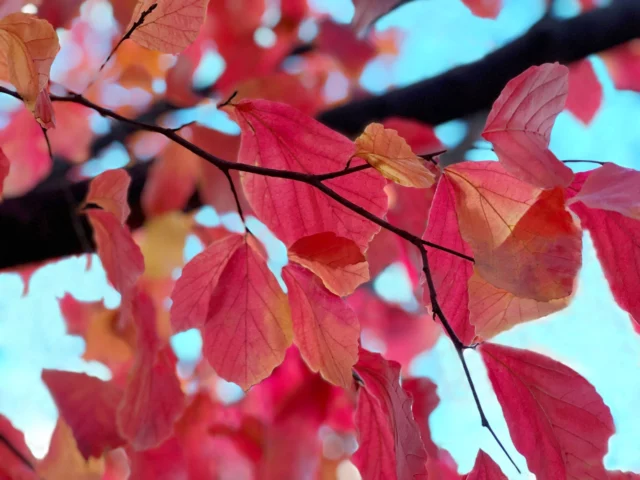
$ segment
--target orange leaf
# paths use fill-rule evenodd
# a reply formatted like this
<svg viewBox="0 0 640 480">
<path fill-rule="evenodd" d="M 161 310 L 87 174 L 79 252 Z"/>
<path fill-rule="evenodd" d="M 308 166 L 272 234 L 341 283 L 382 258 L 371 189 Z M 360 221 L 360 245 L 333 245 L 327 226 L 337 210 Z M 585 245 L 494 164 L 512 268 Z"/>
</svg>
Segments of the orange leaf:
<svg viewBox="0 0 640 480">
<path fill-rule="evenodd" d="M 358 319 L 352 309 L 339 297 L 325 289 L 320 279 L 310 272 L 292 263 L 283 269 L 283 277 L 288 289 L 295 343 L 305 361 L 313 371 L 319 371 L 323 378 L 336 385 L 348 388 L 353 384 L 351 369 L 358 359 L 358 342 L 360 331 Z"/>
<path fill-rule="evenodd" d="M 424 166 L 424 160 L 414 154 L 405 140 L 398 135 L 397 131 L 390 129 L 385 129 L 383 125 L 376 123 L 372 123 L 366 127 L 365 131 L 355 141 L 357 147 L 356 156 L 365 160 L 384 176 L 394 182 L 407 187 L 426 188 L 434 184 L 435 180 L 434 174 Z"/>
<path fill-rule="evenodd" d="M 522 180 L 543 188 L 551 188 L 557 186 L 568 186 L 573 178 L 573 172 L 566 165 L 559 161 L 548 148 L 551 132 L 555 119 L 564 107 L 568 92 L 569 75 L 567 67 L 555 63 L 532 67 L 508 82 L 493 106 L 487 120 L 482 136 L 493 145 L 499 159 L 506 169 Z"/>
<path fill-rule="evenodd" d="M 326 288 L 333 293 L 339 296 L 345 296 L 350 294 L 361 284 L 369 280 L 369 270 L 367 262 L 357 245 L 351 240 L 337 236 L 332 232 L 326 232 L 302 238 L 290 247 L 288 255 L 290 260 L 305 267 L 321 278 Z"/>
<path fill-rule="evenodd" d="M 131 180 L 129 175 L 125 169 L 116 169 L 103 172 L 92 180 L 84 204 L 94 204 L 99 206 L 104 210 L 110 212 L 124 225 L 130 213 L 130 209 L 127 202 L 127 196 L 128 190 Z"/>
<path fill-rule="evenodd" d="M 0 79 L 12 83 L 31 112 L 35 113 L 37 96 L 48 86 L 51 65 L 60 48 L 57 35 L 53 28 L 47 21 L 22 13 L 15 13 L 0 19 L 0 40 L 7 46 L 0 51 Z M 41 121 L 45 127 L 47 123 L 36 116 L 37 120 Z"/>
<path fill-rule="evenodd" d="M 208 0 L 138 0 L 127 30 L 131 28 L 133 24 L 139 20 L 143 12 L 147 11 L 152 5 L 157 4 L 156 8 L 145 17 L 143 24 L 135 29 L 130 38 L 140 45 L 146 48 L 172 54 L 178 54 L 195 41 L 205 18 Z"/>
<path fill-rule="evenodd" d="M 570 214 L 565 209 L 565 198 L 561 189 L 543 191 L 519 180 L 510 174 L 497 162 L 465 162 L 448 168 L 444 170 L 454 186 L 458 217 L 462 235 L 472 248 L 476 262 L 475 266 L 480 275 L 495 286 L 521 297 L 544 301 L 568 297 L 572 292 L 577 272 L 581 265 L 582 235 Z"/>
<path fill-rule="evenodd" d="M 254 240 L 250 237 L 246 242 L 237 248 L 227 263 L 210 300 L 207 318 L 203 328 L 204 355 L 218 374 L 224 379 L 238 384 L 245 390 L 269 376 L 274 368 L 283 361 L 286 349 L 290 346 L 293 335 L 290 311 L 286 296 L 268 267 Z"/>
<path fill-rule="evenodd" d="M 462 0 L 465 5 L 470 9 L 473 14 L 479 17 L 486 18 L 496 18 L 500 12 L 502 8 L 502 0 Z"/>
</svg>

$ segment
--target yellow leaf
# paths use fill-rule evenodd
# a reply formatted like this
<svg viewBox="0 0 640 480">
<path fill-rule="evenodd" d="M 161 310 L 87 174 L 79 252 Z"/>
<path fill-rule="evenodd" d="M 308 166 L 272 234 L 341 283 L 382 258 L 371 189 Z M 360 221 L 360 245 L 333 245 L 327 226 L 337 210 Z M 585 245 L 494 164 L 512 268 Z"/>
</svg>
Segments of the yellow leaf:
<svg viewBox="0 0 640 480">
<path fill-rule="evenodd" d="M 435 175 L 424 164 L 424 160 L 414 154 L 405 140 L 394 130 L 384 128 L 382 124 L 372 123 L 365 130 L 356 140 L 357 151 L 356 156 L 365 160 L 385 177 L 394 182 L 407 187 L 427 188 L 433 185 L 435 181 Z"/>
<path fill-rule="evenodd" d="M 55 57 L 60 48 L 57 35 L 54 29 L 47 21 L 22 13 L 14 13 L 0 20 L 0 80 L 8 81 L 14 86 L 28 108 L 35 113 L 37 96 L 48 87 L 50 67 Z M 43 123 L 50 123 L 46 119 Z"/>
</svg>

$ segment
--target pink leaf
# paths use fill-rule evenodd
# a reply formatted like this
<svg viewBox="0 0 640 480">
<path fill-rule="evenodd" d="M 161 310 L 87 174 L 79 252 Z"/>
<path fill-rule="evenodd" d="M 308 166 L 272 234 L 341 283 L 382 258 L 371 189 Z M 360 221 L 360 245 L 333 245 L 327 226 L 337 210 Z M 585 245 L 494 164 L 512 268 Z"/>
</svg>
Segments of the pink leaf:
<svg viewBox="0 0 640 480">
<path fill-rule="evenodd" d="M 152 5 L 156 4 L 156 8 L 146 16 L 142 25 L 136 28 L 130 38 L 140 45 L 146 48 L 172 54 L 178 54 L 195 41 L 205 18 L 208 0 L 138 0 L 127 30 L 131 28 L 134 23 L 138 22 L 143 12 L 147 11 Z"/>
<path fill-rule="evenodd" d="M 590 232 L 597 255 L 614 297 L 619 306 L 630 314 L 634 321 L 640 323 L 640 298 L 637 294 L 640 288 L 640 270 L 636 267 L 640 261 L 640 221 L 626 217 L 616 212 L 589 208 L 580 203 L 573 203 L 570 209 L 579 216 L 583 227 Z M 589 173 L 581 173 L 576 176 L 576 180 L 568 190 L 570 192 L 578 190 L 588 177 Z"/>
<path fill-rule="evenodd" d="M 402 0 L 353 0 L 355 11 L 351 24 L 353 29 L 359 34 L 363 34 L 371 24 L 375 22 L 379 18 L 390 11 L 398 5 L 402 3 Z"/>
<path fill-rule="evenodd" d="M 219 376 L 227 380 L 236 383 L 246 390 L 270 375 L 273 369 L 283 361 L 286 349 L 290 346 L 293 336 L 290 311 L 286 296 L 268 267 L 264 258 L 256 249 L 260 248 L 250 236 L 247 242 L 237 248 L 219 278 L 218 284 L 211 297 L 206 321 L 203 327 L 204 355 Z"/>
<path fill-rule="evenodd" d="M 0 414 L 0 436 L 3 440 L 0 444 L 0 478 L 4 480 L 38 480 L 39 476 L 32 470 L 35 466 L 36 460 L 27 446 L 24 439 L 24 434 L 15 428 L 9 420 L 4 416 Z M 8 447 L 7 443 L 11 445 L 13 449 Z"/>
<path fill-rule="evenodd" d="M 443 149 L 443 145 L 435 134 L 434 130 L 431 126 L 409 119 L 398 117 L 389 117 L 382 122 L 385 128 L 396 130 L 400 136 L 404 138 L 415 153 L 419 155 L 434 153 Z"/>
<path fill-rule="evenodd" d="M 130 213 L 130 209 L 127 202 L 127 195 L 131 180 L 129 175 L 125 169 L 115 169 L 113 170 L 107 170 L 91 180 L 88 193 L 84 204 L 94 204 L 111 213 L 124 225 Z"/>
<path fill-rule="evenodd" d="M 507 477 L 503 473 L 500 468 L 490 456 L 486 454 L 483 450 L 479 450 L 473 469 L 469 474 L 463 477 L 464 480 L 507 480 Z"/>
<path fill-rule="evenodd" d="M 193 328 L 198 328 L 204 325 L 207 315 L 211 296 L 218 283 L 220 277 L 229 260 L 237 249 L 242 245 L 243 236 L 231 234 L 224 237 L 214 242 L 185 265 L 181 275 L 178 279 L 171 295 L 172 302 L 171 311 L 171 321 L 174 332 L 179 332 Z"/>
<path fill-rule="evenodd" d="M 611 413 L 593 386 L 581 376 L 563 364 L 537 353 L 493 344 L 483 344 L 479 349 L 488 371 L 489 378 L 503 410 L 512 439 L 519 452 L 525 456 L 529 468 L 539 480 L 555 480 L 561 478 L 579 478 L 608 479 L 603 464 L 603 458 L 607 451 L 608 441 L 615 431 Z"/>
<path fill-rule="evenodd" d="M 331 231 L 300 239 L 290 247 L 288 255 L 290 260 L 303 266 L 321 278 L 326 288 L 337 296 L 344 296 L 351 294 L 360 284 L 369 281 L 369 270 L 367 261 L 357 245 L 351 240 L 337 236 Z"/>
<path fill-rule="evenodd" d="M 640 220 L 640 191 L 638 187 L 640 180 L 640 171 L 622 167 L 612 163 L 607 163 L 601 167 L 590 172 L 580 191 L 567 203 L 581 202 L 588 207 L 616 212 L 636 220 Z"/>
<path fill-rule="evenodd" d="M 640 92 L 640 39 L 635 39 L 628 42 L 603 52 L 602 57 L 615 86 L 619 90 L 628 90 Z"/>
<path fill-rule="evenodd" d="M 430 249 L 428 255 L 436 292 L 439 303 L 448 321 L 461 341 L 465 344 L 469 344 L 475 336 L 475 330 L 469 322 L 469 306 L 468 281 L 473 273 L 473 263 L 464 259 L 436 249 Z M 431 208 L 428 225 L 424 235 L 424 239 L 470 256 L 472 256 L 471 249 L 461 236 L 455 204 L 455 194 L 451 182 L 447 176 L 441 176 Z M 431 304 L 429 289 L 425 287 L 423 302 L 426 306 Z"/>
<path fill-rule="evenodd" d="M 0 147 L 0 200 L 2 199 L 3 189 L 4 182 L 9 173 L 10 169 L 10 162 L 8 158 Z"/>
<path fill-rule="evenodd" d="M 117 448 L 126 442 L 120 435 L 116 426 L 116 412 L 118 404 L 123 397 L 123 392 L 112 383 L 102 381 L 97 378 L 80 373 L 52 370 L 43 370 L 42 377 L 56 404 L 60 415 L 71 428 L 79 450 L 86 460 L 90 457 L 101 457 L 105 452 Z"/>
<path fill-rule="evenodd" d="M 496 18 L 500 12 L 502 8 L 502 0 L 462 0 L 465 5 L 470 9 L 473 14 L 479 17 L 486 18 Z"/>
<path fill-rule="evenodd" d="M 243 100 L 237 104 L 233 110 L 242 130 L 242 138 L 239 156 L 239 161 L 246 164 L 313 174 L 329 173 L 343 169 L 355 151 L 355 145 L 345 137 L 329 129 L 313 119 L 284 104 L 258 100 Z M 294 181 L 249 174 L 242 174 L 242 181 L 248 200 L 259 218 L 288 246 L 303 237 L 328 232 L 353 240 L 363 251 L 380 227 L 339 204 L 317 189 L 309 185 Z M 383 190 L 386 181 L 376 172 L 367 170 L 324 182 L 330 189 L 378 216 L 384 216 L 387 210 L 387 197 Z"/>
<path fill-rule="evenodd" d="M 295 343 L 305 361 L 314 372 L 319 372 L 327 380 L 336 385 L 348 388 L 352 385 L 352 375 L 351 370 L 358 357 L 358 342 L 360 331 L 358 319 L 353 311 L 343 300 L 326 289 L 319 278 L 307 270 L 297 265 L 293 264 L 285 267 L 283 277 L 288 290 Z"/>
<path fill-rule="evenodd" d="M 176 360 L 169 348 L 163 350 L 162 342 L 157 333 L 155 308 L 150 297 L 142 292 L 138 292 L 133 303 L 133 316 L 137 334 L 137 351 L 134 365 L 130 374 L 124 396 L 118 409 L 117 420 L 119 431 L 127 439 L 134 449 L 143 450 L 156 447 L 171 436 L 173 432 L 173 425 L 185 408 L 184 396 L 176 372 Z"/>
<path fill-rule="evenodd" d="M 412 398 L 400 386 L 400 364 L 386 360 L 380 355 L 360 349 L 359 360 L 355 368 L 366 385 L 360 390 L 356 415 L 356 425 L 358 430 L 360 447 L 352 457 L 354 463 L 359 469 L 364 479 L 426 479 L 426 467 L 427 455 L 412 413 Z"/>
<path fill-rule="evenodd" d="M 598 111 L 601 105 L 603 96 L 602 87 L 593 69 L 591 62 L 587 58 L 569 65 L 569 87 L 566 108 L 577 117 L 580 121 L 586 125 L 590 123 Z"/>
<path fill-rule="evenodd" d="M 130 233 L 125 226 L 121 225 L 118 219 L 108 211 L 96 209 L 88 209 L 86 213 L 94 231 L 94 239 L 97 246 L 97 251 L 107 275 L 109 281 L 117 291 L 124 295 L 131 290 L 144 270 L 144 259 L 140 250 L 133 240 Z"/>
<path fill-rule="evenodd" d="M 543 188 L 551 188 L 555 186 L 569 186 L 573 177 L 573 172 L 568 167 L 558 160 L 548 148 L 551 130 L 556 117 L 564 107 L 568 91 L 568 68 L 558 64 L 546 64 L 532 67 L 507 83 L 488 116 L 482 136 L 492 143 L 500 161 L 509 171 L 522 180 Z"/>
</svg>

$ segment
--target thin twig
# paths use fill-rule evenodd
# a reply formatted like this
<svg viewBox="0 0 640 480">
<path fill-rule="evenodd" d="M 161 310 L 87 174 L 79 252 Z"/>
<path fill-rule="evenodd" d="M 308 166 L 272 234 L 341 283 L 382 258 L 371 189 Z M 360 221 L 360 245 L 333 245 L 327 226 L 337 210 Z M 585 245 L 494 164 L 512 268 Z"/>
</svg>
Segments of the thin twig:
<svg viewBox="0 0 640 480">
<path fill-rule="evenodd" d="M 561 162 L 566 163 L 584 163 L 597 164 L 601 166 L 605 165 L 606 162 L 591 160 L 564 160 Z"/>
<path fill-rule="evenodd" d="M 235 200 L 237 211 L 244 225 L 245 220 L 238 193 L 235 186 L 232 178 L 230 174 L 229 169 L 223 169 L 222 171 L 226 177 L 228 181 L 231 191 Z"/>
<path fill-rule="evenodd" d="M 465 358 L 463 352 L 467 348 L 459 338 L 449 323 L 441 308 L 437 299 L 436 290 L 429 264 L 427 251 L 422 244 L 415 244 L 420 252 L 423 264 L 423 271 L 426 278 L 429 291 L 433 314 L 438 318 L 445 329 L 455 348 L 462 365 L 480 417 L 482 426 L 487 428 L 501 449 L 519 473 L 521 472 L 517 465 L 508 452 L 492 428 L 486 416 L 478 395 Z"/>
<path fill-rule="evenodd" d="M 225 106 L 229 105 L 238 94 L 238 90 L 234 91 L 228 99 L 217 105 L 217 109 L 220 109 L 224 107 Z"/>
</svg>

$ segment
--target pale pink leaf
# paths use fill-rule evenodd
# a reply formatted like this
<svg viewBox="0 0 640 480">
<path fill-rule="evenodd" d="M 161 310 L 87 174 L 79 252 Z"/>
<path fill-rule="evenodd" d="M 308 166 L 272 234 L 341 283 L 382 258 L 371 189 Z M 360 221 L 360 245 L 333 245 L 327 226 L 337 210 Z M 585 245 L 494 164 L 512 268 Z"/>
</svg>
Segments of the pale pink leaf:
<svg viewBox="0 0 640 480">
<path fill-rule="evenodd" d="M 126 170 L 122 169 L 115 169 L 105 171 L 91 180 L 88 193 L 84 204 L 94 204 L 111 213 L 124 225 L 130 213 L 130 209 L 127 200 L 127 195 L 131 180 L 130 176 Z"/>
</svg>

